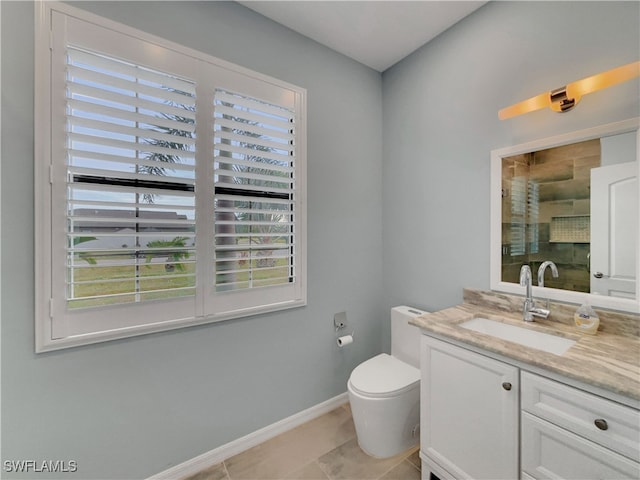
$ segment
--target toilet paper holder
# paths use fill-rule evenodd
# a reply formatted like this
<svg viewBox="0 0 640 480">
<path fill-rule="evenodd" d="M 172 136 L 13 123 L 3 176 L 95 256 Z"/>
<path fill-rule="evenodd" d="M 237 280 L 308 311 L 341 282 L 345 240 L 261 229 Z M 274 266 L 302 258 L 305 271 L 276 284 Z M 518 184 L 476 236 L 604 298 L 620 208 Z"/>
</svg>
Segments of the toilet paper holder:
<svg viewBox="0 0 640 480">
<path fill-rule="evenodd" d="M 337 333 L 347 327 L 347 317 L 346 312 L 339 312 L 334 315 L 334 322 L 335 332 Z M 351 335 L 344 335 L 337 338 L 337 342 L 338 346 L 342 348 L 345 345 L 347 345 L 353 342 L 355 335 L 355 330 L 352 330 Z"/>
<path fill-rule="evenodd" d="M 337 345 L 341 348 L 354 342 L 354 333 L 353 331 L 350 335 L 346 335 L 339 337 L 336 339 Z"/>
</svg>

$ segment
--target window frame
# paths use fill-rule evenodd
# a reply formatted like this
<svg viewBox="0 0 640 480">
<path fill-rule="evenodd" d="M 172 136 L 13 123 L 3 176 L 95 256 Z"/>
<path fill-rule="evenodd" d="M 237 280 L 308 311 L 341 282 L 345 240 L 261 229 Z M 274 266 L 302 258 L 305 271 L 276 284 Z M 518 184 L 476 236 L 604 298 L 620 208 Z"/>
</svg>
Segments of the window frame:
<svg viewBox="0 0 640 480">
<path fill-rule="evenodd" d="M 123 338 L 298 307 L 306 305 L 306 90 L 155 36 L 67 5 L 54 2 L 40 1 L 36 6 L 34 160 L 35 206 L 35 351 L 41 352 Z M 54 94 L 54 84 L 57 80 L 53 49 L 66 48 L 66 40 L 61 44 L 61 36 L 53 34 L 53 28 L 67 28 L 67 22 L 87 22 L 87 28 L 113 32 L 148 46 L 156 46 L 195 63 L 197 72 L 197 103 L 209 106 L 196 108 L 196 122 L 199 133 L 196 137 L 196 176 L 196 293 L 193 299 L 193 314 L 184 315 L 186 301 L 174 299 L 82 309 L 82 326 L 79 331 L 74 325 L 79 324 L 55 291 L 65 281 L 66 269 L 60 271 L 60 263 L 53 263 L 60 255 L 60 246 L 67 241 L 66 222 L 60 222 L 60 211 L 66 209 L 66 168 L 61 168 L 60 152 L 67 144 L 58 140 L 66 137 L 66 127 L 59 125 L 60 113 L 66 110 L 66 97 Z M 295 111 L 295 186 L 294 190 L 295 220 L 295 282 L 282 288 L 268 286 L 220 293 L 215 291 L 214 253 L 213 156 L 213 100 L 216 89 L 230 90 L 249 97 L 267 101 L 287 97 Z M 160 321 L 134 320 L 152 317 L 159 312 L 172 312 Z M 106 317 L 122 319 L 114 325 L 107 326 Z M 127 61 L 138 64 L 133 58 L 123 57 Z"/>
</svg>

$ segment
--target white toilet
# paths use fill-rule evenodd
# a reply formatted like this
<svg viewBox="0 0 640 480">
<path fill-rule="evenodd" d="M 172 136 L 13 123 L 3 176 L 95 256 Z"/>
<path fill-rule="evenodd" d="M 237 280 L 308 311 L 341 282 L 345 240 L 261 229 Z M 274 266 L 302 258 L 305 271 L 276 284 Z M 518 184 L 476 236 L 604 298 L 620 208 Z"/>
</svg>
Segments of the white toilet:
<svg viewBox="0 0 640 480">
<path fill-rule="evenodd" d="M 384 353 L 365 361 L 354 369 L 348 381 L 348 394 L 359 446 L 365 452 L 371 456 L 381 458 L 391 457 L 418 444 L 420 437 L 420 412 L 419 408 L 420 396 L 420 329 L 409 324 L 409 320 L 426 312 L 404 306 L 391 308 L 391 355 Z"/>
</svg>

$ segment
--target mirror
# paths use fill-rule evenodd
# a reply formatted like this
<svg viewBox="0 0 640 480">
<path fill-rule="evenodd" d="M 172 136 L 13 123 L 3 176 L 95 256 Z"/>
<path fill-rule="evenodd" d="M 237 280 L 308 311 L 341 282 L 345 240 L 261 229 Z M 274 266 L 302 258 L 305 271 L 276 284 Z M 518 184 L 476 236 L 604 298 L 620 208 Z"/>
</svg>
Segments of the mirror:
<svg viewBox="0 0 640 480">
<path fill-rule="evenodd" d="M 529 264 L 533 273 L 534 297 L 578 303 L 588 300 L 592 305 L 630 312 L 640 312 L 640 254 L 638 245 L 640 236 L 640 163 L 638 159 L 640 118 L 629 120 L 502 149 L 491 151 L 491 289 L 523 295 L 525 289 L 519 285 L 519 271 L 522 264 Z M 543 278 L 544 286 L 537 285 L 538 269 L 544 261 L 552 261 L 557 267 L 558 277 L 554 278 L 552 270 L 548 267 Z"/>
</svg>

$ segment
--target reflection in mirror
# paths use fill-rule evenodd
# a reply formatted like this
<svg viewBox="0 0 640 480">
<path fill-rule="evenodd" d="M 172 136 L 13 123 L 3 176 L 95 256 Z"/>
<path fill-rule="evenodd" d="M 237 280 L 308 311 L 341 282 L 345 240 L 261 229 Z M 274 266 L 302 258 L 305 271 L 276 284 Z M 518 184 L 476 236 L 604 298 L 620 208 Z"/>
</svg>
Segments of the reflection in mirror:
<svg viewBox="0 0 640 480">
<path fill-rule="evenodd" d="M 521 265 L 528 263 L 535 273 L 544 261 L 552 261 L 562 274 L 555 278 L 545 278 L 545 286 L 553 288 L 635 298 L 635 255 L 634 246 L 638 215 L 633 194 L 637 191 L 635 169 L 635 133 L 630 133 L 583 142 L 502 158 L 502 281 L 517 283 Z M 607 212 L 611 214 L 615 229 L 606 234 L 609 228 Z M 594 204 L 607 207 L 592 212 L 592 198 Z M 614 265 L 606 265 L 609 259 L 613 260 Z M 591 266 L 595 267 L 592 277 Z"/>
<path fill-rule="evenodd" d="M 638 210 L 638 170 L 636 156 L 635 134 L 626 134 L 601 139 L 602 152 L 600 166 L 591 170 L 590 196 L 591 200 L 590 269 L 590 293 L 634 299 L 636 295 L 637 272 L 635 267 L 638 253 L 638 225 L 640 214 Z"/>
<path fill-rule="evenodd" d="M 593 304 L 633 311 L 639 310 L 636 279 L 638 267 L 639 205 L 637 119 L 621 123 L 619 133 L 613 128 L 594 129 L 586 134 L 582 132 L 492 152 L 492 177 L 494 185 L 500 181 L 499 200 L 492 196 L 492 289 L 518 293 L 520 267 L 524 264 L 529 265 L 536 280 L 539 267 L 548 260 L 557 266 L 557 279 L 550 268 L 545 269 L 536 294 L 567 301 L 580 301 L 573 292 L 589 295 Z M 598 301 L 604 296 L 615 299 L 611 301 Z M 493 251 L 500 247 L 499 257 Z"/>
</svg>

